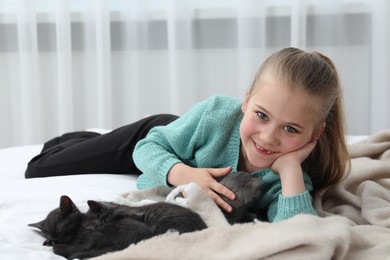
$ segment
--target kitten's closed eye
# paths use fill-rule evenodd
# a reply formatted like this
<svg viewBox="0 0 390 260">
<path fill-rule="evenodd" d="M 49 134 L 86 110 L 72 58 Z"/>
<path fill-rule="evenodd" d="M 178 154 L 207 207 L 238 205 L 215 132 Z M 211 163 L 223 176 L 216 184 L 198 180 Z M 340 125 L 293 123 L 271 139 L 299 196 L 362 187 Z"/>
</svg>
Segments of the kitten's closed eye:
<svg viewBox="0 0 390 260">
<path fill-rule="evenodd" d="M 43 246 L 52 246 L 56 243 L 53 241 L 48 239 L 43 242 Z"/>
</svg>

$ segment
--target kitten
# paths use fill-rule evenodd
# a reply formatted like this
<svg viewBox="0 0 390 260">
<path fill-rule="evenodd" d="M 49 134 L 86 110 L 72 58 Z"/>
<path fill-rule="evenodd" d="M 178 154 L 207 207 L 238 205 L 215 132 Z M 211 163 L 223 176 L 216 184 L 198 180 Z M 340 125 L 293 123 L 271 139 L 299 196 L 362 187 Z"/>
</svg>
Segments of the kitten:
<svg viewBox="0 0 390 260">
<path fill-rule="evenodd" d="M 131 207 L 108 202 L 87 201 L 90 208 L 86 214 L 80 212 L 70 198 L 66 196 L 62 196 L 60 200 L 60 204 L 59 208 L 52 211 L 48 215 L 43 221 L 28 225 L 38 228 L 46 239 L 43 245 L 49 245 L 53 246 L 53 252 L 69 259 L 94 257 L 105 253 L 120 250 L 140 241 L 166 232 L 169 230 L 176 230 L 180 233 L 190 232 L 203 229 L 207 227 L 198 214 L 186 208 L 176 205 L 163 202 L 153 204 L 140 207 Z"/>
<path fill-rule="evenodd" d="M 105 214 L 95 214 L 89 211 L 84 214 L 79 228 L 74 236 L 72 241 L 63 244 L 53 243 L 53 250 L 54 253 L 65 257 L 69 259 L 79 258 L 77 259 L 89 258 L 101 255 L 105 253 L 121 250 L 126 248 L 131 244 L 135 244 L 142 240 L 150 238 L 155 235 L 150 227 L 144 223 L 134 219 L 130 218 L 122 213 L 115 210 L 111 210 Z"/>
<path fill-rule="evenodd" d="M 258 202 L 261 196 L 261 192 L 260 188 L 262 181 L 262 179 L 258 177 L 255 177 L 246 172 L 240 171 L 235 173 L 230 174 L 222 178 L 219 182 L 228 188 L 236 195 L 236 199 L 232 200 L 222 195 L 221 196 L 222 199 L 232 206 L 233 209 L 231 213 L 229 213 L 223 210 L 224 215 L 230 224 L 252 222 L 256 218 L 256 214 L 250 212 L 250 208 L 257 202 Z"/>
<path fill-rule="evenodd" d="M 191 232 L 208 228 L 199 215 L 187 208 L 178 205 L 165 202 L 158 202 L 151 204 L 142 206 L 132 207 L 109 202 L 99 202 L 91 200 L 87 202 L 90 208 L 87 214 L 94 214 L 99 215 L 99 218 L 103 218 L 110 222 L 113 214 L 136 220 L 146 224 L 152 230 L 154 235 L 162 234 L 170 230 L 182 233 Z"/>
<path fill-rule="evenodd" d="M 79 210 L 70 198 L 66 196 L 61 196 L 59 208 L 57 208 L 50 212 L 47 217 L 43 220 L 39 222 L 30 224 L 28 226 L 34 227 L 39 229 L 42 235 L 47 239 L 43 245 L 47 245 L 50 246 L 54 244 L 66 244 L 71 242 L 76 234 L 80 226 L 83 219 L 84 214 L 79 211 Z"/>
<path fill-rule="evenodd" d="M 89 210 L 85 213 L 81 212 L 69 197 L 61 195 L 59 208 L 51 211 L 45 219 L 37 223 L 28 225 L 38 228 L 46 239 L 44 245 L 53 246 L 53 252 L 69 259 L 94 257 L 106 253 L 123 249 L 142 240 L 174 230 L 183 233 L 205 229 L 207 226 L 198 214 L 186 208 L 173 204 L 162 202 L 136 207 L 132 207 L 109 202 L 99 202 L 92 200 L 88 201 Z M 256 216 L 250 213 L 249 209 L 260 197 L 260 191 L 261 179 L 256 178 L 245 172 L 238 172 L 224 177 L 220 182 L 236 194 L 236 200 L 231 200 L 223 196 L 221 197 L 234 208 L 231 214 L 224 211 L 225 216 L 230 224 L 254 221 Z"/>
</svg>

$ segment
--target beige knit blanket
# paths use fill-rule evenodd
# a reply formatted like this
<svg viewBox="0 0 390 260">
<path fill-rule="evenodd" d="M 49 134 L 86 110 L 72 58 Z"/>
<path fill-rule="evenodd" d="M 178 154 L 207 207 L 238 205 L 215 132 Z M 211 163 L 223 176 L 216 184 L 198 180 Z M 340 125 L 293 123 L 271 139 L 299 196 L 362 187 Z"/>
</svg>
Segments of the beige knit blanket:
<svg viewBox="0 0 390 260">
<path fill-rule="evenodd" d="M 170 233 L 141 242 L 136 245 L 131 245 L 125 250 L 108 254 L 94 259 L 246 259 L 383 259 L 390 259 L 390 129 L 374 135 L 359 143 L 350 146 L 350 152 L 352 160 L 352 167 L 350 175 L 342 182 L 328 189 L 321 195 L 314 197 L 314 203 L 320 217 L 305 215 L 299 215 L 287 220 L 275 223 L 257 222 L 253 224 L 217 225 L 198 232 L 179 235 L 175 233 Z"/>
</svg>

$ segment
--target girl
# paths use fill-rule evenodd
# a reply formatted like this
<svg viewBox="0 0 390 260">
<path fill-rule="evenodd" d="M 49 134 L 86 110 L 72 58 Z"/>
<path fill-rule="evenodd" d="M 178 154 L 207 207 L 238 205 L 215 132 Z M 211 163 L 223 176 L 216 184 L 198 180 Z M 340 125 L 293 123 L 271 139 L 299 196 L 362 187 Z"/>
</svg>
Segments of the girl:
<svg viewBox="0 0 390 260">
<path fill-rule="evenodd" d="M 298 214 L 316 214 L 310 192 L 320 190 L 341 180 L 349 165 L 349 158 L 344 138 L 344 122 L 341 90 L 337 71 L 331 60 L 317 52 L 310 53 L 294 48 L 286 48 L 270 56 L 262 65 L 242 102 L 229 97 L 216 96 L 197 104 L 180 118 L 168 115 L 159 115 L 147 118 L 104 135 L 93 135 L 74 139 L 85 132 L 68 135 L 54 139 L 45 146 L 41 154 L 31 160 L 26 173 L 26 178 L 32 177 L 65 174 L 103 172 L 124 173 L 142 172 L 137 181 L 138 188 L 146 188 L 158 185 L 169 185 L 176 186 L 192 182 L 196 183 L 206 191 L 220 207 L 227 211 L 232 211 L 231 206 L 221 199 L 220 194 L 232 199 L 235 195 L 215 179 L 235 171 L 245 171 L 262 178 L 262 196 L 257 210 L 267 213 L 268 220 L 272 222 L 286 219 Z"/>
</svg>

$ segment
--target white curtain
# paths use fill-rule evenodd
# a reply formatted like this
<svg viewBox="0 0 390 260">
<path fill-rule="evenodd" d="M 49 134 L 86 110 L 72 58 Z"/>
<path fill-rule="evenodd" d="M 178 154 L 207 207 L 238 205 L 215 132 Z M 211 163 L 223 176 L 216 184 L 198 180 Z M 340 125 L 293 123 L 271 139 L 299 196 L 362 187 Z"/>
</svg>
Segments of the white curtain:
<svg viewBox="0 0 390 260">
<path fill-rule="evenodd" d="M 326 1 L 314 0 L 151 0 L 0 0 L 0 147 L 41 143 L 54 136 L 67 132 L 96 127 L 110 129 L 118 127 L 150 114 L 161 113 L 183 114 L 194 103 L 216 94 L 228 95 L 242 98 L 261 62 L 274 51 L 284 47 L 293 46 L 309 50 L 317 50 L 331 57 L 337 63 L 344 89 L 349 134 L 371 134 L 385 128 L 390 128 L 390 50 L 390 2 L 385 0 L 330 0 Z"/>
</svg>

